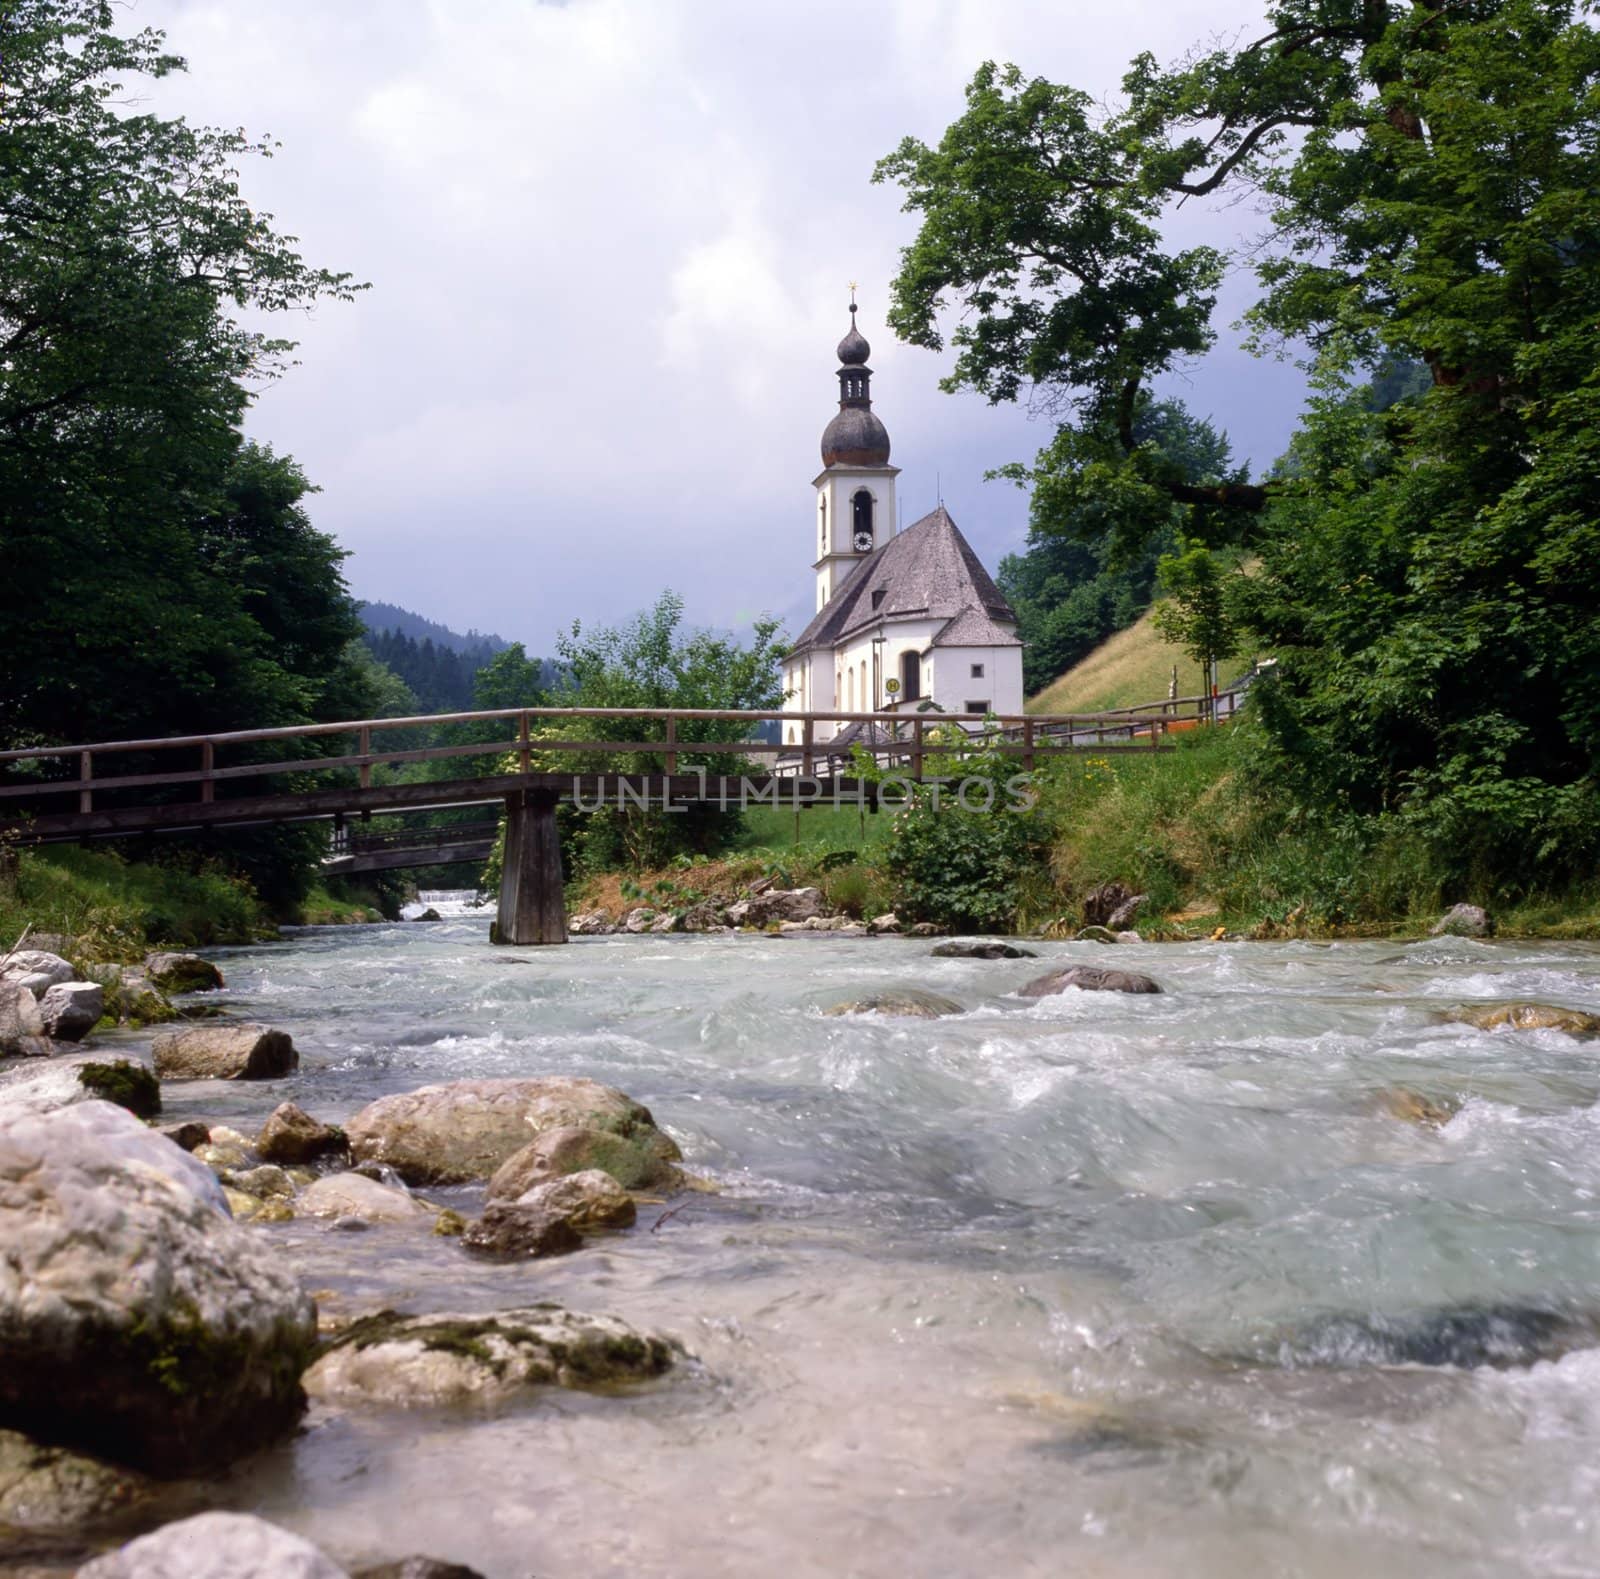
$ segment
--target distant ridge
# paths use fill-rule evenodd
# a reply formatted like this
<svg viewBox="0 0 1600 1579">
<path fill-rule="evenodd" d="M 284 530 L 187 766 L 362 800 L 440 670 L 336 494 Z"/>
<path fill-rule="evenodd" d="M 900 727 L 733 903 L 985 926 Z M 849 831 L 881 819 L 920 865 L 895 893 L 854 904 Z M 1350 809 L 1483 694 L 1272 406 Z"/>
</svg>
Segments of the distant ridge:
<svg viewBox="0 0 1600 1579">
<path fill-rule="evenodd" d="M 464 634 L 402 607 L 379 601 L 363 603 L 360 615 L 367 629 L 374 633 L 393 631 L 419 642 L 430 639 L 435 647 L 442 647 L 458 654 L 477 654 L 486 649 L 489 657 L 504 650 L 512 644 L 501 636 L 471 630 Z"/>
</svg>

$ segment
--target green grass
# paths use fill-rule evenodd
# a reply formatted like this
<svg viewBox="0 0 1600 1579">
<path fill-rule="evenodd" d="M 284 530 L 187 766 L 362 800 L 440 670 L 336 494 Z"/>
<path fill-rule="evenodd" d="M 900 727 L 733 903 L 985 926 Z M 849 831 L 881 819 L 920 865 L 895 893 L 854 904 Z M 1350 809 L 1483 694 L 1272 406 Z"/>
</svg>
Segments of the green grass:
<svg viewBox="0 0 1600 1579">
<path fill-rule="evenodd" d="M 35 932 L 63 933 L 82 940 L 100 959 L 132 959 L 158 943 L 194 947 L 249 940 L 265 931 L 268 919 L 248 884 L 219 872 L 131 862 L 113 851 L 55 847 L 20 853 L 15 885 L 0 890 L 0 951 L 9 948 L 27 925 Z"/>
<path fill-rule="evenodd" d="M 882 841 L 888 830 L 888 816 L 852 806 L 834 807 L 830 805 L 803 810 L 799 813 L 768 806 L 752 807 L 744 813 L 741 831 L 734 848 L 738 850 L 771 849 L 776 850 L 803 849 L 818 853 L 839 850 L 865 850 Z"/>
<path fill-rule="evenodd" d="M 1166 700 L 1174 664 L 1178 670 L 1178 696 L 1201 695 L 1204 683 L 1199 665 L 1158 634 L 1148 612 L 1137 623 L 1114 635 L 1026 704 L 1029 713 L 1061 713 L 1106 711 Z M 1227 683 L 1250 667 L 1248 659 L 1237 659 L 1221 665 L 1223 683 Z"/>
</svg>

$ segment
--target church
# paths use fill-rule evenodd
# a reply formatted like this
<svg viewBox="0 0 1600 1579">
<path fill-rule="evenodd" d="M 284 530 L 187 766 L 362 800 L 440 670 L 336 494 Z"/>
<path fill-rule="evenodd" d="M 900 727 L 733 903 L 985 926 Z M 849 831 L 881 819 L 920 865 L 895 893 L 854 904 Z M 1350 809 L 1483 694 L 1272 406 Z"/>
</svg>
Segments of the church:
<svg viewBox="0 0 1600 1579">
<path fill-rule="evenodd" d="M 821 435 L 822 472 L 815 478 L 816 613 L 785 658 L 785 712 L 921 712 L 971 715 L 969 728 L 984 714 L 1019 715 L 1023 708 L 1022 645 L 1016 634 L 1016 616 L 943 505 L 902 530 L 897 530 L 896 477 L 887 430 L 872 408 L 868 342 L 855 325 L 856 304 L 851 300 L 851 327 L 838 347 L 839 408 Z M 818 722 L 814 740 L 844 746 L 872 726 Z M 800 742 L 800 725 L 784 724 L 784 744 Z"/>
</svg>

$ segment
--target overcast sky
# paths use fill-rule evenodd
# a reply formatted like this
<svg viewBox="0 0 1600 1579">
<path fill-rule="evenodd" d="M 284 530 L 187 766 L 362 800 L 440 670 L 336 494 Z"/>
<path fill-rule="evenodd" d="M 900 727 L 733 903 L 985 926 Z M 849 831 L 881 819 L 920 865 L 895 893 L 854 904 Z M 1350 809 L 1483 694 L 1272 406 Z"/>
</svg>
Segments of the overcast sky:
<svg viewBox="0 0 1600 1579">
<path fill-rule="evenodd" d="M 934 141 L 962 108 L 962 88 L 985 57 L 1108 94 L 1131 55 L 1146 48 L 1167 60 L 1199 40 L 1258 20 L 1227 0 L 566 0 L 135 0 L 130 18 L 164 28 L 191 72 L 157 91 L 151 107 L 282 139 L 276 158 L 245 168 L 244 191 L 320 265 L 354 271 L 372 290 L 293 322 L 301 363 L 257 401 L 251 431 L 297 457 L 320 488 L 313 514 L 347 549 L 353 590 L 548 650 L 560 626 L 621 620 L 670 585 L 683 593 L 695 622 L 730 627 L 770 611 L 796 631 L 812 609 L 811 534 L 819 433 L 836 407 L 833 348 L 847 326 L 847 282 L 860 282 L 861 326 L 873 345 L 875 407 L 890 431 L 906 523 L 943 499 L 988 565 L 1023 544 L 1027 502 L 1013 487 L 982 481 L 986 468 L 1032 455 L 1048 434 L 1023 412 L 937 391 L 949 357 L 896 345 L 883 323 L 888 283 L 914 228 L 894 189 L 870 184 L 872 164 L 909 132 Z M 1230 325 L 1252 294 L 1244 273 L 1224 293 L 1219 349 L 1170 388 L 1227 428 L 1237 452 L 1260 467 L 1282 450 L 1301 402 L 1299 373 L 1245 356 Z M 1184 215 L 1185 236 L 1229 245 L 1253 217 L 1239 210 Z"/>
</svg>

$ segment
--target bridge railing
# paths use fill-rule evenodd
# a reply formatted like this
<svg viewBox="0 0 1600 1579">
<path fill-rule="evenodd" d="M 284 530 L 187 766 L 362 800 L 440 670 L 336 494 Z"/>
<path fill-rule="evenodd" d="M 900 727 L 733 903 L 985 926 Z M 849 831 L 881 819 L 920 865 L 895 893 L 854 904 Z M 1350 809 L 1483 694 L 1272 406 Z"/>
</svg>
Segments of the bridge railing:
<svg viewBox="0 0 1600 1579">
<path fill-rule="evenodd" d="M 811 711 L 534 707 L 369 719 L 172 737 L 42 746 L 0 751 L 0 825 L 44 803 L 53 814 L 69 810 L 60 802 L 71 797 L 78 815 L 95 812 L 97 795 L 111 795 L 126 808 L 131 791 L 160 791 L 142 798 L 169 804 L 177 797 L 205 806 L 237 788 L 259 794 L 261 781 L 295 775 L 297 783 L 280 787 L 278 795 L 293 795 L 311 779 L 331 774 L 354 776 L 357 789 L 372 789 L 375 768 L 472 758 L 492 760 L 494 775 L 581 771 L 680 773 L 697 758 L 746 758 L 764 772 L 842 773 L 846 762 L 842 733 L 880 760 L 901 764 L 920 777 L 927 757 L 950 754 L 951 746 L 937 735 L 953 724 L 974 735 L 983 730 L 987 750 L 1017 757 L 1024 770 L 1058 750 L 1159 750 L 1173 733 L 1202 721 L 1206 698 L 1186 698 L 1147 707 L 1075 714 L 989 715 L 832 710 Z M 382 735 L 427 726 L 505 724 L 494 739 L 383 749 Z M 759 725 L 778 723 L 780 742 L 751 738 Z M 637 726 L 613 739 L 599 726 L 626 722 Z M 645 758 L 645 765 L 623 770 L 620 758 Z M 334 746 L 329 754 L 306 754 L 322 743 Z M 131 763 L 133 771 L 116 772 L 118 762 Z M 226 761 L 235 752 L 253 760 Z M 154 772 L 151 763 L 172 761 Z"/>
</svg>

